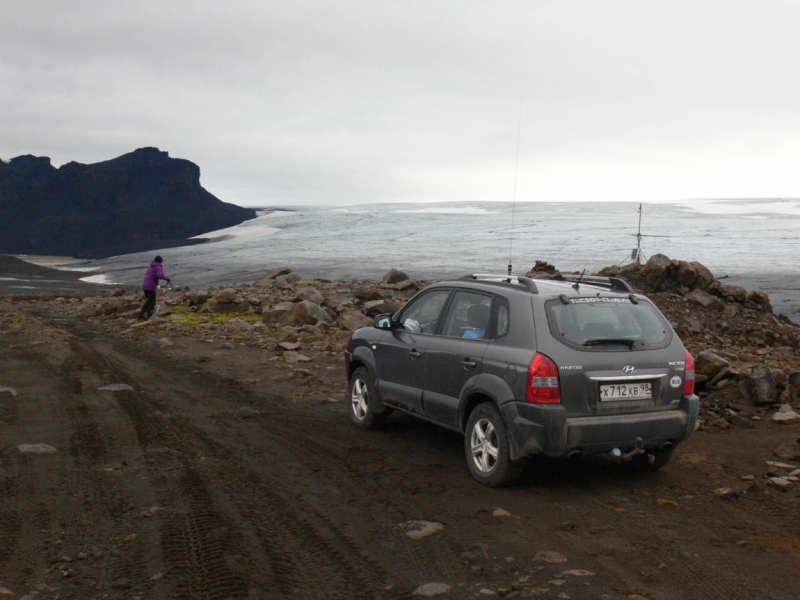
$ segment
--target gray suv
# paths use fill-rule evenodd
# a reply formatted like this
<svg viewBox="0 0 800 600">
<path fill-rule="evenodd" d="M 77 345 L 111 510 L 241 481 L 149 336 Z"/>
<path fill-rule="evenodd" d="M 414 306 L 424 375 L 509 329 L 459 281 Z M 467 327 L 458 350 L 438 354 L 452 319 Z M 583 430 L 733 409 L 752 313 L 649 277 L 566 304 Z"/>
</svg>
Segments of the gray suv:
<svg viewBox="0 0 800 600">
<path fill-rule="evenodd" d="M 537 455 L 553 457 L 607 454 L 643 470 L 655 471 L 668 462 L 675 447 L 690 436 L 696 425 L 699 403 L 694 391 L 694 360 L 658 308 L 620 279 L 599 277 L 543 280 L 501 275 L 473 275 L 432 285 L 417 293 L 397 314 L 376 316 L 373 326 L 360 329 L 350 337 L 345 358 L 349 389 L 349 410 L 352 422 L 365 429 L 379 428 L 394 409 L 465 434 L 466 460 L 475 479 L 488 486 L 511 485 L 519 478 L 525 458 Z"/>
</svg>

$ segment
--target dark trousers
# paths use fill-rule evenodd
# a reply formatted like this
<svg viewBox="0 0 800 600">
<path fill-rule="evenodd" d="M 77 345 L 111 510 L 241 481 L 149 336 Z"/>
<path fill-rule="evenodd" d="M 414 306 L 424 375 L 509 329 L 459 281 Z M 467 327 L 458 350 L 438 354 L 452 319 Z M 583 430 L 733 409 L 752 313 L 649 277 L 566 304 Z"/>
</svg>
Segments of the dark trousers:
<svg viewBox="0 0 800 600">
<path fill-rule="evenodd" d="M 146 299 L 145 303 L 140 310 L 140 315 L 150 318 L 153 314 L 155 308 L 156 300 L 156 290 L 143 290 Z"/>
</svg>

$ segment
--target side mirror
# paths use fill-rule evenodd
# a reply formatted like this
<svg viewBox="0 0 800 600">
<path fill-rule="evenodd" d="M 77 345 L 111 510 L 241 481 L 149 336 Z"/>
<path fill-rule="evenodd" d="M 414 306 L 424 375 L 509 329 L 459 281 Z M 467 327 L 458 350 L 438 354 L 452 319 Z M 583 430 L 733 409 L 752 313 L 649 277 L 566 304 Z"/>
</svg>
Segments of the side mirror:
<svg viewBox="0 0 800 600">
<path fill-rule="evenodd" d="M 384 330 L 391 330 L 393 327 L 391 316 L 390 314 L 381 314 L 375 317 L 373 325 L 376 328 Z"/>
</svg>

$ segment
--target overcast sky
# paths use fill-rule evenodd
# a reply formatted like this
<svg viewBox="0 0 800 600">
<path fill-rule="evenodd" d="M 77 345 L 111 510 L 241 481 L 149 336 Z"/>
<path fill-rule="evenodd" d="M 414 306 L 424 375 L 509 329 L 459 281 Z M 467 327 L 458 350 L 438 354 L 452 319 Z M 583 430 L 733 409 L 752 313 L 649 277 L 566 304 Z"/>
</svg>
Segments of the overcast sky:
<svg viewBox="0 0 800 600">
<path fill-rule="evenodd" d="M 53 164 L 101 162 L 149 145 L 200 165 L 202 185 L 222 200 L 252 207 L 411 201 L 680 200 L 693 198 L 800 197 L 800 3 L 793 0 L 528 0 L 513 2 L 412 0 L 324 1 L 158 1 L 0 0 L 0 159 L 27 154 L 51 157 Z"/>
</svg>

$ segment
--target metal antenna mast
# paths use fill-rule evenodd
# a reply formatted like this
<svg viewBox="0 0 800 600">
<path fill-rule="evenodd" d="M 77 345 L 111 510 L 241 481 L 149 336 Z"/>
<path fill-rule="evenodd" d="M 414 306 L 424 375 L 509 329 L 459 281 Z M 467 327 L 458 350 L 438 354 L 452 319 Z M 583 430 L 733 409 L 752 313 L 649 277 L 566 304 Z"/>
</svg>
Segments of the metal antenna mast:
<svg viewBox="0 0 800 600">
<path fill-rule="evenodd" d="M 671 236 L 656 235 L 642 234 L 641 231 L 642 209 L 642 205 L 640 202 L 638 210 L 639 215 L 638 218 L 638 229 L 636 234 L 628 234 L 631 235 L 635 235 L 637 239 L 637 247 L 631 251 L 630 260 L 638 264 L 642 264 L 646 259 L 641 251 L 641 237 L 660 237 L 665 238 Z"/>
<path fill-rule="evenodd" d="M 520 105 L 518 127 L 518 139 L 516 155 L 515 170 L 512 206 L 512 213 L 510 237 L 510 244 L 509 259 L 507 271 L 509 278 L 512 274 L 513 239 L 514 228 L 515 206 L 517 183 L 518 168 L 520 144 L 521 130 L 522 104 L 522 97 L 520 100 Z"/>
</svg>

